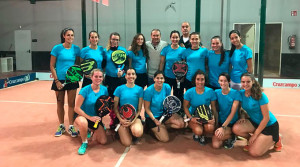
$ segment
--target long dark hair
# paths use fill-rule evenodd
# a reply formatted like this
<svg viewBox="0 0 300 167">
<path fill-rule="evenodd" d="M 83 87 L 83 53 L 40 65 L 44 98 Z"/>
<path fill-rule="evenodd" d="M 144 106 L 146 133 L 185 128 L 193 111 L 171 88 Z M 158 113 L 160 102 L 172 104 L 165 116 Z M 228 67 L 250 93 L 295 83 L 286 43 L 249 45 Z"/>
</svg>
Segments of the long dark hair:
<svg viewBox="0 0 300 167">
<path fill-rule="evenodd" d="M 234 50 L 235 52 L 236 46 L 232 44 L 231 44 L 231 47 L 229 56 L 232 57 Z M 229 37 L 230 39 L 231 34 L 235 33 L 236 34 L 240 37 L 241 36 L 239 31 L 237 30 L 232 30 L 231 32 L 230 30 Z"/>
<path fill-rule="evenodd" d="M 246 76 L 250 77 L 253 83 L 251 90 L 251 94 L 252 98 L 256 99 L 254 100 L 259 100 L 261 99 L 263 90 L 258 82 L 258 80 L 257 82 L 253 74 L 246 72 L 247 73 L 243 73 L 241 77 L 241 78 L 245 76 Z"/>
<path fill-rule="evenodd" d="M 72 28 L 68 27 L 66 28 L 64 28 L 61 32 L 60 36 L 61 40 L 61 43 L 64 43 L 65 41 L 64 35 L 65 35 L 67 31 L 72 31 L 74 34 L 74 30 Z"/>
<path fill-rule="evenodd" d="M 143 54 L 146 58 L 147 63 L 149 59 L 149 53 L 145 43 L 146 43 L 146 40 L 143 34 L 141 33 L 139 33 L 135 35 L 133 39 L 131 44 L 131 48 L 130 50 L 136 55 L 138 55 L 138 46 L 137 42 L 136 42 L 139 36 L 141 35 L 143 37 L 143 41 L 144 40 L 142 45 L 140 49 L 142 50 Z"/>
<path fill-rule="evenodd" d="M 222 44 L 220 49 L 221 53 L 221 57 L 219 62 L 219 66 L 222 66 L 220 65 L 224 62 L 225 56 L 225 50 L 224 49 L 222 40 L 220 36 L 215 36 L 211 38 L 211 42 L 213 39 L 219 39 L 219 40 L 221 43 Z"/>
<path fill-rule="evenodd" d="M 197 85 L 195 83 L 197 75 L 204 75 L 205 83 L 208 81 L 207 78 L 206 74 L 204 73 L 206 72 L 204 72 L 199 69 L 195 72 L 195 73 L 192 78 L 192 84 L 195 85 Z"/>
</svg>

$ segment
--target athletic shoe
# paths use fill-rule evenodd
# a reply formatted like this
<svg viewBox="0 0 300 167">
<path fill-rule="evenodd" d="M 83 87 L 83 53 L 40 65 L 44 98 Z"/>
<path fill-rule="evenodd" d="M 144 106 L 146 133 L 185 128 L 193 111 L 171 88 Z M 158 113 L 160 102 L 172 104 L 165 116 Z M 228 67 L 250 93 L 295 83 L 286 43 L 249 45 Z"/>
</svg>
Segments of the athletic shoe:
<svg viewBox="0 0 300 167">
<path fill-rule="evenodd" d="M 205 145 L 206 143 L 205 138 L 206 137 L 202 135 L 201 137 L 200 135 L 199 142 L 201 145 Z"/>
<path fill-rule="evenodd" d="M 68 132 L 71 136 L 72 137 L 77 137 L 78 136 L 78 132 L 75 130 L 74 126 L 70 126 L 72 127 L 69 127 Z"/>
<path fill-rule="evenodd" d="M 65 131 L 65 127 L 63 125 L 59 125 L 59 126 L 55 134 L 56 137 L 58 137 L 62 135 Z"/>
<path fill-rule="evenodd" d="M 85 154 L 86 150 L 88 146 L 88 143 L 82 143 L 82 144 L 78 150 L 78 154 L 81 155 Z"/>
<path fill-rule="evenodd" d="M 277 143 L 275 143 L 274 148 L 275 151 L 277 152 L 281 152 L 281 150 L 283 146 L 281 138 L 281 136 L 279 136 L 279 139 Z"/>
<path fill-rule="evenodd" d="M 199 142 L 199 136 L 198 136 L 194 134 L 193 135 L 193 140 L 197 142 Z"/>
<path fill-rule="evenodd" d="M 236 143 L 236 137 L 235 134 L 232 138 L 228 139 L 224 142 L 224 148 L 227 149 L 232 149 L 234 146 L 235 141 Z"/>
<path fill-rule="evenodd" d="M 247 152 L 249 151 L 249 145 L 245 145 L 247 146 L 244 146 L 243 150 Z"/>
</svg>

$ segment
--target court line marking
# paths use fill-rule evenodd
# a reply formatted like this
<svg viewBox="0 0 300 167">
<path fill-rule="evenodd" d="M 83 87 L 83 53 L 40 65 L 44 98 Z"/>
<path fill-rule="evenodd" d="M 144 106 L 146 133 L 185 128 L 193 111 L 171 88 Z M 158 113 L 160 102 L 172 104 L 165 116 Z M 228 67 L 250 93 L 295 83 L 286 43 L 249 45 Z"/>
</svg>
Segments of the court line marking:
<svg viewBox="0 0 300 167">
<path fill-rule="evenodd" d="M 115 167 L 119 167 L 126 156 L 129 151 L 131 147 L 131 146 L 127 147 L 126 147 L 123 153 L 117 162 L 117 165 L 116 163 Z"/>
<path fill-rule="evenodd" d="M 278 114 L 274 114 L 275 116 L 284 117 L 296 117 L 300 118 L 300 115 L 286 115 Z"/>
</svg>

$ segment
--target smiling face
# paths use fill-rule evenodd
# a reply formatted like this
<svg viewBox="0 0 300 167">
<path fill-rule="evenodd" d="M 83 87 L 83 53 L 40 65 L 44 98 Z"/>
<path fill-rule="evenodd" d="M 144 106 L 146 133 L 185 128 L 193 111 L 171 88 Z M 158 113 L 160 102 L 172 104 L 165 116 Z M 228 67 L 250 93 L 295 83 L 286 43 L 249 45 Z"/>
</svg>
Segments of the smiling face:
<svg viewBox="0 0 300 167">
<path fill-rule="evenodd" d="M 216 52 L 220 52 L 222 44 L 219 38 L 213 38 L 211 41 L 211 46 L 212 50 Z"/>
<path fill-rule="evenodd" d="M 99 38 L 97 33 L 96 32 L 92 32 L 91 34 L 90 32 L 89 40 L 91 45 L 96 46 L 98 44 Z"/>
<path fill-rule="evenodd" d="M 219 83 L 221 88 L 224 89 L 228 89 L 229 87 L 229 83 L 226 77 L 224 76 L 220 76 L 218 82 Z"/>
<path fill-rule="evenodd" d="M 154 44 L 158 44 L 160 41 L 161 36 L 159 31 L 155 31 L 155 30 L 151 32 L 151 37 L 153 45 Z"/>
<path fill-rule="evenodd" d="M 239 47 L 241 43 L 240 39 L 241 41 L 241 39 L 239 35 L 235 33 L 232 33 L 230 36 L 230 42 L 237 47 L 238 45 Z"/>
<path fill-rule="evenodd" d="M 163 84 L 165 80 L 163 74 L 157 74 L 154 78 L 155 86 L 161 87 Z"/>
<path fill-rule="evenodd" d="M 194 48 L 198 48 L 200 43 L 200 39 L 199 35 L 195 34 L 193 34 L 192 36 L 191 34 L 190 41 L 193 49 Z"/>
<path fill-rule="evenodd" d="M 92 83 L 96 85 L 100 85 L 102 83 L 103 79 L 103 73 L 100 71 L 94 71 L 91 77 Z"/>
<path fill-rule="evenodd" d="M 205 84 L 205 76 L 202 74 L 198 74 L 195 79 L 195 84 L 196 88 L 203 88 Z"/>
<path fill-rule="evenodd" d="M 118 47 L 119 45 L 120 37 L 117 35 L 112 35 L 110 39 L 111 48 L 112 47 Z"/>
<path fill-rule="evenodd" d="M 134 69 L 128 69 L 126 74 L 125 77 L 127 81 L 127 83 L 134 83 L 136 78 L 136 73 Z"/>
<path fill-rule="evenodd" d="M 170 40 L 171 40 L 173 46 L 174 45 L 175 45 L 179 43 L 179 38 L 180 38 L 178 33 L 172 33 Z"/>
<path fill-rule="evenodd" d="M 142 46 L 144 42 L 144 39 L 142 35 L 139 35 L 137 39 L 136 38 L 136 42 L 138 46 Z"/>
<path fill-rule="evenodd" d="M 253 82 L 250 76 L 243 76 L 241 79 L 241 86 L 244 90 L 245 88 L 245 91 L 250 91 L 253 85 Z"/>
<path fill-rule="evenodd" d="M 74 39 L 74 32 L 71 30 L 67 30 L 64 34 L 63 36 L 65 40 L 65 43 L 69 43 L 69 44 L 73 43 Z"/>
</svg>

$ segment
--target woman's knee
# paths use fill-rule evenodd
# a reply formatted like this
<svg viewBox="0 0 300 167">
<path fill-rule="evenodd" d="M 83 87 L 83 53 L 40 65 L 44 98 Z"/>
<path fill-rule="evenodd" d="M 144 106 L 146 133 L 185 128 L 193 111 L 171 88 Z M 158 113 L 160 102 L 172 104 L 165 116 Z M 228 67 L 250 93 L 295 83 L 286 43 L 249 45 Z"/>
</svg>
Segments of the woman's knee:
<svg viewBox="0 0 300 167">
<path fill-rule="evenodd" d="M 256 149 L 250 148 L 249 149 L 249 154 L 254 157 L 259 157 L 263 155 L 264 153 Z"/>
</svg>

